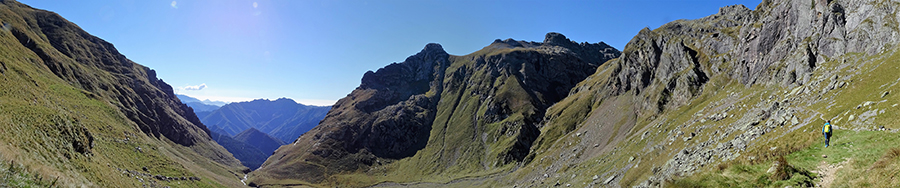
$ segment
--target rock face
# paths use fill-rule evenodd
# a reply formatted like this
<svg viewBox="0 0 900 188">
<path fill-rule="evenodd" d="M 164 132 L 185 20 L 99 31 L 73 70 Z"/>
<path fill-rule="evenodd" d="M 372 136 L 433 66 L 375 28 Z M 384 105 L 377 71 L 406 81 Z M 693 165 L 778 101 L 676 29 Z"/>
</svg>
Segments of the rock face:
<svg viewBox="0 0 900 188">
<path fill-rule="evenodd" d="M 344 180 L 331 174 L 361 172 L 375 174 L 390 172 L 400 176 L 407 175 L 389 168 L 416 167 L 430 170 L 408 170 L 421 174 L 412 177 L 459 178 L 450 172 L 469 173 L 491 171 L 510 163 L 523 162 L 506 180 L 522 184 L 535 184 L 557 180 L 555 185 L 569 185 L 559 180 L 576 179 L 587 169 L 605 169 L 591 179 L 592 183 L 628 186 L 657 186 L 675 177 L 690 175 L 706 166 L 737 159 L 767 134 L 778 132 L 776 137 L 801 129 L 813 119 L 803 114 L 822 114 L 802 106 L 822 101 L 823 93 L 848 86 L 848 76 L 814 76 L 813 72 L 833 73 L 820 69 L 827 61 L 839 70 L 851 66 L 845 58 L 855 54 L 872 55 L 892 51 L 900 40 L 895 3 L 882 1 L 840 0 L 793 1 L 765 0 L 753 11 L 741 5 L 723 7 L 717 14 L 695 20 L 678 20 L 654 29 L 642 29 L 626 46 L 621 54 L 600 44 L 573 43 L 560 34 L 550 33 L 542 43 L 499 39 L 481 51 L 465 56 L 449 56 L 432 45 L 403 63 L 392 64 L 376 72 L 366 73 L 360 87 L 337 104 L 319 126 L 295 142 L 311 145 L 281 147 L 251 178 L 254 183 L 263 184 L 291 180 L 313 184 Z M 768 88 L 773 91 L 744 91 L 740 88 Z M 582 70 L 595 67 L 596 71 L 588 77 Z M 878 112 L 871 110 L 858 115 L 875 116 Z M 725 88 L 739 88 L 730 93 L 718 93 Z M 858 125 L 872 121 L 847 120 Z M 751 156 L 743 160 L 762 160 Z M 786 149 L 772 148 L 773 153 Z M 572 173 L 568 177 L 557 172 Z"/>
<path fill-rule="evenodd" d="M 135 186 L 136 179 L 109 175 L 115 166 L 136 169 L 152 160 L 159 166 L 165 166 L 174 173 L 193 173 L 218 181 L 241 170 L 240 163 L 224 149 L 210 139 L 208 130 L 188 107 L 175 98 L 172 87 L 157 77 L 154 70 L 131 61 L 117 51 L 113 45 L 88 33 L 55 13 L 30 7 L 15 1 L 0 1 L 0 20 L 4 28 L 0 32 L 0 70 L 0 94 L 0 130 L 4 130 L 0 143 L 4 149 L 3 159 L 25 158 L 20 162 L 37 169 L 45 179 L 53 177 L 62 185 L 90 187 L 122 187 Z M 195 162 L 209 164 L 201 168 L 190 169 L 183 167 Z M 224 181 L 222 185 L 235 185 Z"/>
<path fill-rule="evenodd" d="M 549 109 L 545 121 L 546 126 L 534 149 L 537 154 L 563 152 L 555 142 L 583 132 L 605 135 L 598 140 L 611 140 L 574 147 L 581 149 L 604 146 L 583 158 L 589 158 L 617 151 L 618 140 L 626 139 L 633 134 L 644 134 L 639 138 L 668 137 L 665 141 L 630 147 L 643 147 L 637 155 L 654 155 L 668 151 L 676 151 L 667 162 L 644 174 L 652 176 L 649 181 L 639 182 L 643 186 L 655 186 L 673 177 L 689 175 L 704 166 L 735 159 L 761 136 L 784 127 L 791 127 L 790 132 L 806 121 L 793 115 L 802 109 L 790 105 L 796 105 L 797 95 L 807 96 L 811 93 L 806 86 L 819 86 L 825 79 L 813 77 L 813 72 L 825 61 L 848 62 L 839 58 L 855 53 L 873 55 L 889 50 L 900 41 L 897 25 L 896 7 L 881 1 L 792 1 L 764 0 L 755 11 L 740 5 L 724 7 L 717 14 L 695 20 L 677 20 L 653 30 L 643 29 L 626 45 L 621 57 L 613 60 L 578 85 L 566 99 Z M 698 97 L 706 92 L 712 95 L 734 81 L 746 87 L 798 88 L 786 96 L 773 96 L 758 103 L 736 106 L 733 101 L 745 101 L 738 94 L 726 95 L 724 100 L 702 108 L 716 114 L 695 117 L 684 124 L 671 125 L 668 116 L 684 112 L 672 111 L 681 107 L 702 102 Z M 722 127 L 712 126 L 707 121 L 716 122 L 733 116 L 738 119 Z M 835 75 L 828 90 L 843 87 L 841 80 Z M 674 142 L 691 143 L 681 148 L 666 148 Z M 696 140 L 694 134 L 715 134 L 708 139 Z M 739 109 L 745 113 L 728 115 L 731 109 Z M 566 157 L 550 158 L 548 154 L 546 160 L 565 161 Z M 553 162 L 555 166 L 570 166 L 569 162 Z M 625 110 L 610 114 L 612 107 Z M 624 122 L 610 127 L 607 122 Z M 602 133 L 617 130 L 617 134 L 607 135 Z M 533 173 L 536 178 L 543 171 Z"/>
<path fill-rule="evenodd" d="M 559 33 L 549 33 L 543 43 L 510 40 L 499 40 L 479 51 L 465 56 L 448 55 L 439 44 L 428 44 L 422 51 L 400 63 L 393 63 L 379 70 L 365 73 L 359 87 L 346 97 L 337 102 L 318 126 L 295 141 L 296 145 L 290 143 L 276 151 L 275 155 L 251 176 L 251 182 L 262 185 L 272 181 L 289 179 L 321 184 L 333 174 L 360 170 L 398 159 L 411 159 L 398 163 L 432 165 L 431 169 L 413 169 L 414 173 L 435 175 L 454 171 L 493 169 L 523 160 L 539 133 L 537 127 L 547 107 L 567 96 L 571 88 L 606 61 L 619 55 L 619 51 L 605 44 L 574 43 Z"/>
<path fill-rule="evenodd" d="M 156 77 L 156 72 L 146 67 L 136 64 L 117 52 L 113 45 L 82 30 L 77 26 L 67 21 L 55 13 L 43 11 L 33 11 L 34 25 L 30 25 L 43 33 L 44 38 L 22 28 L 15 27 L 11 29 L 11 34 L 23 45 L 39 56 L 44 65 L 58 77 L 84 90 L 113 98 L 113 102 L 131 121 L 136 123 L 143 132 L 158 138 L 164 136 L 177 143 L 187 146 L 191 146 L 199 139 L 208 139 L 208 130 L 191 111 L 187 106 L 183 104 L 175 97 L 171 86 Z M 51 46 L 38 45 L 35 41 L 46 40 Z M 106 71 L 106 75 L 91 74 L 93 70 Z M 55 54 L 59 52 L 62 56 Z"/>
<path fill-rule="evenodd" d="M 201 121 L 212 129 L 217 130 L 222 130 L 222 133 L 233 137 L 243 131 L 253 128 L 257 129 L 278 139 L 284 142 L 291 142 L 302 134 L 311 129 L 319 123 L 331 107 L 325 106 L 310 106 L 297 103 L 291 99 L 281 98 L 273 101 L 261 99 L 245 102 L 229 103 L 203 117 Z"/>
</svg>

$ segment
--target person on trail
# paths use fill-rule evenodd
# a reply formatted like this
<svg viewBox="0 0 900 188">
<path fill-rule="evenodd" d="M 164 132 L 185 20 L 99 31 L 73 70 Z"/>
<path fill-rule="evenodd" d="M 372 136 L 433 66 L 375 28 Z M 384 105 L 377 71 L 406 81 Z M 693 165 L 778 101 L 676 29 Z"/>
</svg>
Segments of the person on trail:
<svg viewBox="0 0 900 188">
<path fill-rule="evenodd" d="M 827 148 L 829 145 L 830 138 L 832 134 L 832 125 L 830 124 L 830 120 L 826 120 L 826 122 L 823 127 L 823 132 L 825 139 L 825 147 Z"/>
</svg>

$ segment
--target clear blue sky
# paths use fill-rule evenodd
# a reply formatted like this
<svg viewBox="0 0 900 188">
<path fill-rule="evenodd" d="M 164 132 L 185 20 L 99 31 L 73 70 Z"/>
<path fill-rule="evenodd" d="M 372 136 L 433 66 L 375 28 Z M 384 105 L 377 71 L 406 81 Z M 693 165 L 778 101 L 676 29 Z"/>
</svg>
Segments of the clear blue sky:
<svg viewBox="0 0 900 188">
<path fill-rule="evenodd" d="M 497 39 L 513 38 L 517 40 L 542 41 L 546 32 L 560 32 L 576 42 L 605 42 L 620 50 L 643 27 L 655 28 L 676 19 L 695 19 L 715 14 L 721 6 L 741 4 L 754 10 L 761 0 L 685 0 L 585 1 L 573 0 L 557 1 L 453 0 L 449 1 L 421 0 L 354 1 L 316 0 L 113 0 L 19 0 L 33 7 L 56 12 L 88 32 L 114 44 L 119 51 L 133 61 L 157 70 L 158 76 L 176 88 L 176 92 L 198 98 L 226 101 L 241 101 L 259 98 L 273 99 L 287 96 L 303 104 L 328 105 L 345 96 L 359 85 L 361 76 L 367 71 L 377 69 L 393 62 L 400 62 L 419 51 L 428 43 L 440 43 L 449 54 L 464 55 L 480 49 Z M 206 86 L 199 90 L 186 90 L 192 86 L 202 85 Z"/>
</svg>

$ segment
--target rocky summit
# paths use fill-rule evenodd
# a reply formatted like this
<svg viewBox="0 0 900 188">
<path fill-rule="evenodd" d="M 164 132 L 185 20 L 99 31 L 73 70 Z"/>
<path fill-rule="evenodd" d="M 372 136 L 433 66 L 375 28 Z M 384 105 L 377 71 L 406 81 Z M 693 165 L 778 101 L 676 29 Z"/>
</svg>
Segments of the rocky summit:
<svg viewBox="0 0 900 188">
<path fill-rule="evenodd" d="M 653 29 L 641 29 L 621 51 L 603 43 L 576 42 L 559 33 L 547 33 L 542 42 L 497 39 L 479 51 L 464 55 L 449 55 L 441 45 L 432 43 L 403 61 L 363 74 L 358 87 L 331 107 L 318 108 L 324 119 L 298 117 L 306 113 L 291 99 L 267 100 L 228 104 L 211 114 L 219 116 L 212 131 L 173 92 L 173 88 L 157 77 L 154 70 L 126 59 L 111 44 L 87 33 L 53 12 L 35 9 L 14 1 L 0 0 L 0 160 L 0 187 L 49 187 L 61 185 L 87 187 L 280 187 L 284 186 L 323 187 L 708 187 L 897 187 L 900 183 L 900 153 L 897 117 L 900 112 L 900 44 L 900 0 L 764 0 L 754 10 L 741 5 L 723 7 L 715 14 L 695 20 L 677 20 Z M 823 123 L 830 122 L 833 132 L 829 145 L 823 144 Z"/>
<path fill-rule="evenodd" d="M 378 70 L 368 72 L 363 76 L 360 86 L 346 97 L 337 102 L 318 126 L 295 141 L 278 149 L 271 159 L 251 175 L 251 182 L 260 185 L 276 184 L 280 182 L 333 183 L 359 180 L 343 179 L 336 174 L 356 172 L 371 172 L 414 175 L 461 177 L 471 172 L 507 170 L 524 160 L 539 132 L 538 128 L 546 108 L 567 96 L 571 88 L 608 60 L 619 55 L 619 51 L 605 44 L 576 43 L 557 33 L 548 33 L 544 42 L 497 41 L 477 52 L 463 56 L 448 55 L 439 44 L 428 44 L 422 51 L 400 63 L 394 63 Z"/>
<path fill-rule="evenodd" d="M 644 187 L 677 186 L 743 187 L 836 185 L 897 185 L 896 181 L 856 180 L 849 179 L 819 180 L 827 175 L 833 179 L 835 166 L 859 160 L 855 166 L 843 165 L 845 176 L 893 179 L 889 172 L 900 167 L 895 159 L 900 149 L 858 139 L 899 140 L 894 130 L 900 127 L 891 121 L 898 110 L 892 91 L 897 89 L 897 55 L 898 31 L 897 2 L 841 0 L 792 1 L 766 0 L 753 10 L 741 5 L 722 7 L 717 14 L 694 20 L 678 20 L 654 29 L 642 29 L 620 52 L 604 44 L 575 43 L 558 33 L 549 33 L 541 43 L 498 39 L 482 50 L 463 56 L 448 55 L 435 43 L 408 59 L 365 74 L 359 87 L 336 104 L 320 125 L 291 144 L 281 147 L 260 169 L 250 174 L 252 184 L 262 186 L 293 185 L 346 186 L 511 186 L 518 187 L 575 186 L 582 187 L 631 186 Z M 827 148 L 819 146 L 824 119 L 840 123 L 842 146 Z M 839 154 L 843 158 L 820 158 L 825 152 Z"/>
</svg>

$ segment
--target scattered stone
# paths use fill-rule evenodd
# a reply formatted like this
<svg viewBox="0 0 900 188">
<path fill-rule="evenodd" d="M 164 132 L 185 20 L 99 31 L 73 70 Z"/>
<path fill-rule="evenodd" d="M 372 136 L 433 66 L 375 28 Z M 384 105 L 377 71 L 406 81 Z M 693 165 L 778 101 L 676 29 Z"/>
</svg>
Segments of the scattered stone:
<svg viewBox="0 0 900 188">
<path fill-rule="evenodd" d="M 876 102 L 870 101 L 865 101 L 867 102 L 863 103 L 863 107 L 865 107 L 873 104 Z"/>
<path fill-rule="evenodd" d="M 883 98 L 891 92 L 889 91 L 885 91 L 881 96 L 881 98 Z"/>
<path fill-rule="evenodd" d="M 780 163 L 779 164 L 776 160 L 776 162 L 774 162 L 772 166 L 768 169 L 766 173 L 769 174 L 770 174 L 774 173 L 777 169 L 779 167 Z"/>
<path fill-rule="evenodd" d="M 827 158 L 827 155 L 822 155 L 822 158 Z"/>
<path fill-rule="evenodd" d="M 594 180 L 600 179 L 599 178 L 599 176 L 597 175 L 595 175 L 591 178 Z"/>
<path fill-rule="evenodd" d="M 616 176 L 617 175 L 613 175 L 609 177 L 605 180 L 604 180 L 603 184 L 608 184 L 612 182 Z"/>
<path fill-rule="evenodd" d="M 635 156 L 634 158 L 633 156 L 629 158 L 629 162 L 634 161 L 635 160 Z"/>
<path fill-rule="evenodd" d="M 854 115 L 850 115 L 848 119 L 848 121 L 851 121 L 855 119 L 855 116 Z"/>
<path fill-rule="evenodd" d="M 142 170 L 148 172 L 149 172 L 149 171 L 148 167 L 144 166 L 143 168 L 142 166 Z"/>
</svg>

